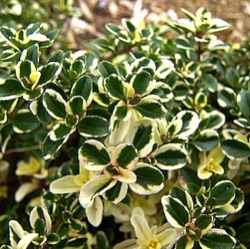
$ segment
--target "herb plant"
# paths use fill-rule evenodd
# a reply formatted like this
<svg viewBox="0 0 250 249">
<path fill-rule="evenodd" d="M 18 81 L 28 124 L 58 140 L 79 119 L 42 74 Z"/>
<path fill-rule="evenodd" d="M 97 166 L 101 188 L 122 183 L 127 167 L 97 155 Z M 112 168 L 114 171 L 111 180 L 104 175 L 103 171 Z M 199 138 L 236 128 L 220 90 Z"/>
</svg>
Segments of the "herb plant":
<svg viewBox="0 0 250 249">
<path fill-rule="evenodd" d="M 0 66 L 0 186 L 1 209 L 0 226 L 1 249 L 52 248 L 98 248 L 102 249 L 145 248 L 155 249 L 166 248 L 207 248 L 216 249 L 247 248 L 249 244 L 250 221 L 248 200 L 249 196 L 250 118 L 250 45 L 248 41 L 241 45 L 227 43 L 218 39 L 215 34 L 228 28 L 230 24 L 220 19 L 211 17 L 211 13 L 201 7 L 195 14 L 182 10 L 186 17 L 173 22 L 148 22 L 143 19 L 123 19 L 121 25 L 107 24 L 107 32 L 103 38 L 97 39 L 87 45 L 88 49 L 75 52 L 57 49 L 54 45 L 58 31 L 50 30 L 41 22 L 17 28 L 13 25 L 1 25 L 0 30 L 1 61 Z"/>
</svg>

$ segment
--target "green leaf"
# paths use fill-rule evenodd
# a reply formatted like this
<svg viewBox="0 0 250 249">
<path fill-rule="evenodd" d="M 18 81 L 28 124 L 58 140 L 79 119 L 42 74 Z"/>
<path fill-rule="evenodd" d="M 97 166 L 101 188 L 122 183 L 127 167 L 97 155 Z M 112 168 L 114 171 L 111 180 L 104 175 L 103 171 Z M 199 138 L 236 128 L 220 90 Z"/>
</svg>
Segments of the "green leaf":
<svg viewBox="0 0 250 249">
<path fill-rule="evenodd" d="M 64 56 L 64 52 L 60 50 L 59 50 L 53 54 L 50 58 L 48 62 L 49 64 L 53 62 L 58 62 L 56 63 L 62 64 L 63 62 Z"/>
<path fill-rule="evenodd" d="M 236 95 L 234 91 L 231 88 L 225 87 L 218 91 L 218 103 L 221 107 L 226 108 L 232 108 L 236 106 Z"/>
<path fill-rule="evenodd" d="M 137 157 L 137 152 L 135 147 L 131 144 L 119 144 L 112 152 L 112 161 L 115 161 L 120 166 L 124 168 L 127 168 L 130 164 L 134 162 L 134 161 Z"/>
<path fill-rule="evenodd" d="M 148 164 L 142 163 L 138 163 L 136 168 L 133 172 L 136 174 L 137 178 L 136 183 L 131 184 L 129 185 L 132 191 L 140 195 L 147 195 L 156 193 L 160 191 L 164 186 L 163 181 L 164 183 L 164 177 L 160 170 Z"/>
<path fill-rule="evenodd" d="M 57 244 L 60 242 L 60 236 L 55 233 L 49 233 L 51 234 L 47 235 L 47 240 L 48 244 L 52 245 L 56 245 Z"/>
<path fill-rule="evenodd" d="M 236 243 L 235 239 L 226 233 L 224 230 L 220 229 L 211 229 L 209 232 L 203 235 L 199 242 L 200 246 L 204 249 L 230 249 L 234 248 L 234 247 Z"/>
<path fill-rule="evenodd" d="M 24 50 L 21 55 L 21 60 L 23 61 L 27 60 L 25 61 L 30 61 L 34 63 L 35 67 L 37 68 L 39 64 L 39 48 L 38 44 L 35 44 L 31 46 Z"/>
<path fill-rule="evenodd" d="M 90 106 L 92 99 L 92 90 L 93 92 L 92 80 L 89 76 L 85 75 L 81 77 L 73 84 L 73 85 L 70 96 L 82 96 L 86 101 L 88 106 L 89 104 Z"/>
<path fill-rule="evenodd" d="M 242 113 L 245 118 L 249 119 L 250 117 L 250 91 L 243 90 L 238 94 L 237 98 L 237 102 Z"/>
<path fill-rule="evenodd" d="M 16 75 L 18 79 L 21 83 L 24 88 L 28 90 L 30 89 L 34 89 L 35 85 L 36 86 L 40 76 L 38 72 L 36 70 L 34 63 L 30 61 L 20 61 L 16 66 Z"/>
<path fill-rule="evenodd" d="M 70 135 L 70 133 L 74 130 L 71 127 L 65 124 L 57 123 L 59 124 L 55 125 L 49 134 L 51 140 L 54 141 L 60 140 Z"/>
<path fill-rule="evenodd" d="M 193 203 L 192 198 L 188 192 L 178 187 L 174 186 L 171 190 L 170 195 L 175 198 L 179 199 L 182 203 L 183 204 L 191 210 L 193 209 Z"/>
<path fill-rule="evenodd" d="M 148 90 L 149 86 L 150 86 L 151 76 L 148 72 L 144 71 L 140 71 L 142 72 L 137 73 L 131 80 L 132 87 L 134 88 L 136 94 L 140 94 L 141 95 L 145 94 Z"/>
<path fill-rule="evenodd" d="M 140 156 L 147 155 L 152 151 L 152 149 L 154 142 L 153 131 L 154 133 L 153 128 L 151 125 L 145 126 L 142 125 L 138 127 L 133 140 L 133 145 L 137 148 L 139 157 Z"/>
<path fill-rule="evenodd" d="M 99 165 L 103 166 L 107 165 L 110 161 L 110 157 L 103 144 L 98 141 L 94 140 L 89 140 L 84 143 L 83 144 L 79 150 L 79 155 L 82 161 L 91 166 L 88 168 L 93 168 L 97 166 L 99 170 Z"/>
<path fill-rule="evenodd" d="M 236 69 L 235 69 L 231 67 L 229 68 L 227 68 L 225 77 L 230 86 L 234 88 L 234 87 L 238 85 L 239 77 L 237 73 Z"/>
<path fill-rule="evenodd" d="M 38 22 L 34 23 L 32 23 L 27 26 L 25 30 L 26 30 L 27 35 L 35 34 L 38 33 L 42 26 L 42 23 Z"/>
<path fill-rule="evenodd" d="M 40 122 L 44 125 L 46 125 L 50 123 L 51 122 L 51 118 L 46 109 L 43 105 L 42 100 L 42 98 L 39 98 L 39 99 L 32 102 L 31 101 L 30 108 L 30 109 L 34 116 L 36 116 L 39 121 Z"/>
<path fill-rule="evenodd" d="M 218 82 L 217 80 L 213 75 L 209 74 L 206 74 L 202 76 L 202 79 L 203 83 L 209 91 L 214 92 L 216 91 L 218 86 Z"/>
<path fill-rule="evenodd" d="M 116 36 L 118 36 L 121 31 L 121 30 L 117 25 L 110 23 L 106 25 L 106 29 L 111 33 Z"/>
<path fill-rule="evenodd" d="M 163 108 L 161 104 L 156 102 L 151 101 L 146 102 L 144 101 L 138 105 L 133 108 L 138 111 L 142 116 L 152 119 L 162 118 L 165 113 Z"/>
<path fill-rule="evenodd" d="M 213 225 L 213 216 L 211 215 L 205 214 L 200 215 L 198 218 L 197 218 L 195 222 L 195 226 L 202 230 L 202 231 L 206 231 L 212 227 Z"/>
<path fill-rule="evenodd" d="M 66 237 L 66 235 L 67 237 L 70 230 L 70 227 L 68 223 L 61 223 L 57 228 L 57 229 L 56 233 L 62 238 Z"/>
<path fill-rule="evenodd" d="M 194 139 L 193 144 L 201 151 L 207 152 L 212 150 L 213 149 L 218 145 L 219 141 L 219 137 L 217 132 L 211 129 L 207 129 L 200 132 L 198 136 Z"/>
<path fill-rule="evenodd" d="M 39 124 L 35 116 L 27 109 L 20 109 L 16 114 L 12 121 L 14 131 L 17 133 L 27 133 L 32 131 L 36 129 L 39 125 Z"/>
<path fill-rule="evenodd" d="M 56 141 L 54 141 L 50 139 L 50 137 L 49 133 L 43 142 L 42 149 L 42 153 L 45 160 L 52 158 L 60 149 L 65 142 L 66 142 L 65 139 L 61 139 Z"/>
<path fill-rule="evenodd" d="M 41 72 L 40 70 L 41 75 L 39 81 L 38 80 L 38 85 L 42 85 L 43 86 L 51 82 L 60 74 L 61 70 L 61 65 L 57 62 L 50 62 L 50 63 L 42 67 Z"/>
<path fill-rule="evenodd" d="M 121 103 L 118 103 L 115 108 L 113 114 L 115 118 L 115 120 L 121 120 L 125 119 L 130 112 L 129 113 L 129 108 L 125 105 L 121 105 L 123 104 L 122 102 L 120 106 L 119 104 Z M 112 119 L 111 120 L 112 122 Z"/>
<path fill-rule="evenodd" d="M 207 117 L 206 117 L 200 121 L 199 127 L 201 130 L 208 129 L 218 129 L 222 126 L 224 125 L 225 121 L 225 115 L 222 113 L 215 110 L 207 114 Z"/>
<path fill-rule="evenodd" d="M 136 31 L 136 29 L 134 25 L 133 26 L 132 22 L 127 19 L 122 19 L 122 23 L 130 33 L 132 33 Z"/>
<path fill-rule="evenodd" d="M 43 97 L 43 104 L 47 111 L 53 118 L 58 119 L 64 119 L 66 116 L 66 102 L 60 94 L 54 90 L 50 89 L 47 89 L 44 94 Z"/>
<path fill-rule="evenodd" d="M 2 158 L 4 153 L 5 153 L 6 148 L 11 137 L 11 136 L 13 133 L 12 125 L 10 124 L 6 124 L 8 125 L 5 125 L 1 127 L 0 128 L 0 159 Z"/>
<path fill-rule="evenodd" d="M 10 100 L 15 99 L 21 96 L 22 96 L 25 91 L 25 90 L 22 86 L 18 80 L 14 79 L 8 79 L 2 84 L 0 84 L 0 100 Z"/>
<path fill-rule="evenodd" d="M 104 61 L 106 60 L 102 61 L 98 64 L 98 69 L 100 74 L 105 78 L 106 78 L 113 74 L 118 75 L 118 72 L 114 65 L 108 61 Z"/>
<path fill-rule="evenodd" d="M 120 194 L 122 190 L 123 183 L 118 181 L 117 182 L 112 188 L 107 190 L 105 193 L 105 195 L 109 201 L 113 202 L 117 202 L 116 201 L 120 196 Z"/>
<path fill-rule="evenodd" d="M 109 242 L 106 235 L 103 231 L 98 231 L 96 235 L 96 243 L 97 249 L 110 249 L 109 244 Z"/>
<path fill-rule="evenodd" d="M 226 139 L 228 140 L 224 140 L 221 144 L 221 148 L 222 146 L 223 152 L 230 158 L 232 159 L 243 158 L 241 159 L 246 158 L 250 156 L 250 147 L 246 144 L 238 140 L 232 139 Z"/>
<path fill-rule="evenodd" d="M 247 223 L 242 224 L 237 228 L 236 233 L 236 237 L 241 243 L 248 244 L 250 243 L 250 235 L 249 237 L 250 231 L 250 222 L 245 222 Z"/>
<path fill-rule="evenodd" d="M 107 93 L 113 98 L 119 100 L 125 100 L 125 93 L 126 89 L 125 84 L 119 77 L 115 75 L 112 75 L 105 79 L 104 84 L 107 90 Z"/>
<path fill-rule="evenodd" d="M 86 248 L 88 246 L 86 242 L 87 242 L 87 238 L 85 237 L 82 238 L 82 237 L 78 238 L 73 238 L 69 240 L 68 239 L 67 245 L 66 247 L 71 248 L 77 248 L 81 247 Z M 65 249 L 65 246 L 63 246 L 64 247 Z M 63 247 L 58 247 L 61 248 Z"/>
<path fill-rule="evenodd" d="M 6 123 L 8 118 L 7 116 L 7 112 L 0 104 L 0 125 Z"/>
<path fill-rule="evenodd" d="M 35 232 L 39 234 L 40 235 L 45 235 L 46 229 L 46 225 L 44 220 L 40 218 L 37 218 L 36 222 L 35 220 L 34 228 Z"/>
<path fill-rule="evenodd" d="M 166 195 L 168 196 L 163 196 L 161 200 L 164 212 L 167 220 L 173 227 L 180 228 L 184 227 L 190 220 L 190 215 L 188 209 L 185 205 L 183 205 L 179 199 L 171 197 L 170 195 Z"/>
<path fill-rule="evenodd" d="M 175 248 L 176 249 L 192 249 L 194 245 L 194 241 L 190 240 L 185 236 L 182 236 L 177 242 Z"/>
<path fill-rule="evenodd" d="M 155 157 L 157 166 L 162 169 L 165 170 L 174 170 L 178 169 L 182 167 L 186 164 L 187 160 L 187 156 L 185 152 L 181 147 L 181 145 L 177 144 L 166 144 L 162 146 L 156 151 Z"/>
<path fill-rule="evenodd" d="M 199 122 L 199 118 L 197 114 L 193 111 L 181 111 L 175 116 L 174 120 L 180 120 L 182 121 L 182 125 L 181 129 L 178 134 L 178 136 L 186 138 L 188 137 L 195 132 L 198 126 Z"/>
<path fill-rule="evenodd" d="M 224 206 L 228 204 L 233 200 L 235 196 L 236 188 L 234 184 L 229 180 L 224 180 L 219 182 L 211 189 L 210 193 L 208 202 L 207 203 L 208 206 L 217 207 Z"/>
<path fill-rule="evenodd" d="M 226 211 L 227 211 L 231 213 L 235 213 L 239 211 L 243 207 L 244 203 L 244 195 L 245 195 L 243 191 L 239 188 L 236 188 L 235 196 L 233 200 L 229 205 L 229 207 L 228 205 L 229 210 L 226 208 L 225 207 Z"/>
<path fill-rule="evenodd" d="M 79 117 L 79 119 L 83 118 L 86 112 L 87 106 L 86 107 L 86 102 L 84 98 L 80 96 L 75 96 L 71 98 L 69 102 L 70 106 L 72 111 L 75 116 Z"/>
<path fill-rule="evenodd" d="M 102 137 L 108 135 L 109 131 L 109 124 L 107 120 L 101 117 L 97 116 L 87 116 L 82 119 L 82 120 L 78 125 L 78 131 L 80 134 L 81 135 L 85 137 Z"/>
</svg>

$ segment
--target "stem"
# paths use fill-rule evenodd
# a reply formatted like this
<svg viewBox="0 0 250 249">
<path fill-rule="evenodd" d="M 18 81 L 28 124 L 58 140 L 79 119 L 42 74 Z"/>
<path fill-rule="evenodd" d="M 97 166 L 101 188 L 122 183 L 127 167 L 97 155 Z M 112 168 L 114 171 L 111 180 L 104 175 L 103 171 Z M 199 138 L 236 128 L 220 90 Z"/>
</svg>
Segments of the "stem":
<svg viewBox="0 0 250 249">
<path fill-rule="evenodd" d="M 38 149 L 42 146 L 40 144 L 36 144 L 38 145 L 34 145 L 29 147 L 20 148 L 16 148 L 10 149 L 5 152 L 5 155 L 8 155 L 14 153 L 18 153 L 34 150 Z"/>
</svg>

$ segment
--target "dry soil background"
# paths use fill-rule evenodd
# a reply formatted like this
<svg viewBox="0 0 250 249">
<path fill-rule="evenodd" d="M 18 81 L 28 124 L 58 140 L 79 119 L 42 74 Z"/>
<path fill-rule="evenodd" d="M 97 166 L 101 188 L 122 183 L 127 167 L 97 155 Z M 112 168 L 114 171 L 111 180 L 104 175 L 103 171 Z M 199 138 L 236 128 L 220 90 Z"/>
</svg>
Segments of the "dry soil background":
<svg viewBox="0 0 250 249">
<path fill-rule="evenodd" d="M 105 29 L 104 27 L 108 22 L 120 23 L 121 18 L 129 18 L 134 15 L 138 15 L 138 9 L 141 5 L 141 10 L 146 11 L 151 18 L 172 18 L 185 17 L 181 12 L 181 8 L 184 8 L 194 13 L 199 7 L 205 7 L 211 12 L 213 17 L 220 18 L 228 22 L 233 26 L 228 30 L 224 32 L 219 36 L 228 41 L 241 42 L 248 37 L 250 37 L 250 0 L 76 0 L 74 4 L 80 6 L 80 15 L 77 17 L 73 17 L 66 22 L 64 27 L 65 33 L 72 42 L 72 43 L 79 44 L 83 40 L 87 41 L 101 36 Z"/>
</svg>

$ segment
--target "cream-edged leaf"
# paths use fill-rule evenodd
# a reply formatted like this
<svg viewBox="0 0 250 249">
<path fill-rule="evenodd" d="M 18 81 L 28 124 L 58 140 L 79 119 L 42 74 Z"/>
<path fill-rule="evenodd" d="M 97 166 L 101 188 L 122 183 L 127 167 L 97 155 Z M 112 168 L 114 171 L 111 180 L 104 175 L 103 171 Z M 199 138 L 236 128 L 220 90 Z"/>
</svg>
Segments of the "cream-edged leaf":
<svg viewBox="0 0 250 249">
<path fill-rule="evenodd" d="M 88 220 L 93 226 L 98 227 L 100 224 L 102 220 L 103 212 L 103 204 L 101 198 L 97 196 L 94 200 L 92 205 L 91 206 L 86 208 L 86 215 Z"/>
<path fill-rule="evenodd" d="M 63 177 L 58 179 L 51 182 L 50 187 L 50 191 L 55 194 L 63 194 L 79 192 L 81 188 L 81 186 L 78 186 L 75 182 L 75 177 L 77 176 L 69 175 L 67 176 L 63 176 Z"/>
</svg>

